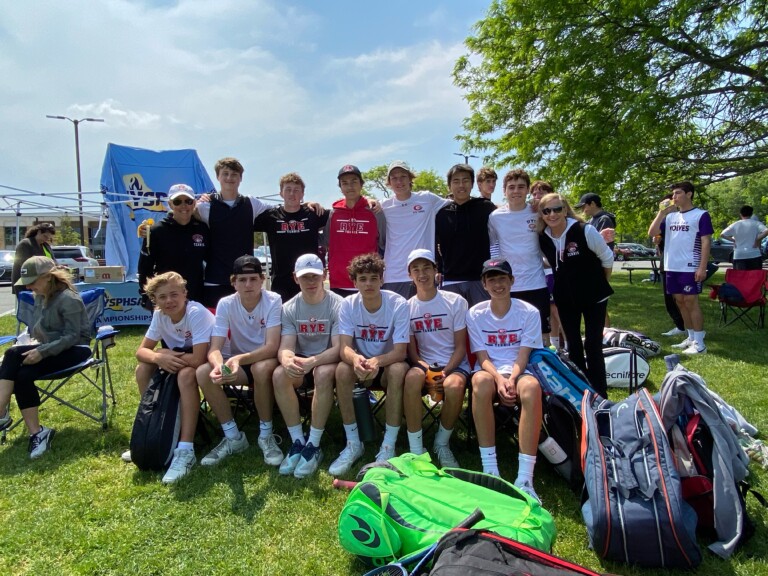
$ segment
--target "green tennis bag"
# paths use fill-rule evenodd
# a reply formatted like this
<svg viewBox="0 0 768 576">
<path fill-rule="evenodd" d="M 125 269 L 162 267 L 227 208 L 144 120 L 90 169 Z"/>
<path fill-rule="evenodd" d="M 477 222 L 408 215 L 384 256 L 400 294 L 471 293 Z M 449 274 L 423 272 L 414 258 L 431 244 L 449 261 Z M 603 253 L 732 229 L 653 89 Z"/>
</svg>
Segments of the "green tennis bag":
<svg viewBox="0 0 768 576">
<path fill-rule="evenodd" d="M 453 468 L 438 469 L 430 460 L 429 455 L 405 454 L 391 459 L 383 466 L 370 468 L 351 492 L 340 515 L 338 529 L 341 546 L 370 565 L 378 566 L 430 546 L 478 507 L 484 512 L 485 519 L 476 525 L 476 529 L 487 529 L 522 542 L 543 551 L 549 552 L 555 540 L 556 530 L 552 517 L 537 501 L 503 479 L 483 473 Z"/>
</svg>

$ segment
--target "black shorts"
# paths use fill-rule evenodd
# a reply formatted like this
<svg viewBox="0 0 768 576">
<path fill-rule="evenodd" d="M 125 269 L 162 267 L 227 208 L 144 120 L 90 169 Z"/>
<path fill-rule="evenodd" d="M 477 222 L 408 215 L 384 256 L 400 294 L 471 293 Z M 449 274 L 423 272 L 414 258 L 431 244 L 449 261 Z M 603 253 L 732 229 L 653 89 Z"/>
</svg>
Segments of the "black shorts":
<svg viewBox="0 0 768 576">
<path fill-rule="evenodd" d="M 359 381 L 358 383 L 365 388 L 369 388 L 374 386 L 381 387 L 381 381 L 385 368 L 379 368 L 378 372 L 374 378 L 363 381 Z"/>
<path fill-rule="evenodd" d="M 518 292 L 512 292 L 510 296 L 526 302 L 537 308 L 540 314 L 542 334 L 546 334 L 551 331 L 550 320 L 550 296 L 547 287 L 539 289 L 522 291 Z"/>
</svg>

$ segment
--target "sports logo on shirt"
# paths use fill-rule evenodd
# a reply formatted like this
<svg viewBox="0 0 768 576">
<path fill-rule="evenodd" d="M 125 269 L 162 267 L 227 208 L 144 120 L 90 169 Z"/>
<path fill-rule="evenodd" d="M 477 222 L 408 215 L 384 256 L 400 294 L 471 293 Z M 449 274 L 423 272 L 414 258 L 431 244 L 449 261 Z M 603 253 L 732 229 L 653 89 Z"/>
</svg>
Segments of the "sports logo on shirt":
<svg viewBox="0 0 768 576">
<path fill-rule="evenodd" d="M 415 204 L 413 207 L 413 212 L 418 213 L 423 211 L 424 210 L 423 206 L 419 204 Z"/>
<path fill-rule="evenodd" d="M 298 333 L 304 335 L 323 334 L 327 334 L 329 321 L 327 320 L 319 320 L 315 317 L 311 317 L 305 321 L 300 320 L 298 324 Z"/>
<path fill-rule="evenodd" d="M 566 256 L 570 257 L 574 256 L 578 256 L 580 253 L 578 248 L 578 244 L 575 242 L 569 242 L 566 246 L 564 251 Z"/>
<path fill-rule="evenodd" d="M 266 322 L 264 318 L 261 318 L 260 321 L 260 325 L 262 328 L 266 327 Z"/>
<path fill-rule="evenodd" d="M 280 228 L 279 232 L 284 233 L 298 233 L 306 230 L 304 221 L 289 220 L 291 221 L 285 221 L 280 223 Z"/>
<path fill-rule="evenodd" d="M 412 324 L 413 332 L 421 333 L 424 332 L 432 332 L 442 330 L 444 327 L 442 317 L 435 317 L 430 313 L 426 312 L 422 318 L 416 318 L 412 320 Z"/>
<path fill-rule="evenodd" d="M 369 342 L 383 342 L 387 340 L 386 334 L 388 329 L 379 327 L 373 324 L 371 324 L 366 327 L 361 327 L 360 334 L 360 339 Z"/>
<path fill-rule="evenodd" d="M 205 247 L 204 236 L 201 234 L 193 234 L 192 239 L 194 248 L 195 247 Z"/>
<path fill-rule="evenodd" d="M 503 328 L 499 328 L 495 333 L 491 332 L 486 332 L 486 344 L 489 346 L 500 347 L 504 347 L 516 344 L 519 342 L 519 335 L 515 332 L 510 332 Z"/>
</svg>

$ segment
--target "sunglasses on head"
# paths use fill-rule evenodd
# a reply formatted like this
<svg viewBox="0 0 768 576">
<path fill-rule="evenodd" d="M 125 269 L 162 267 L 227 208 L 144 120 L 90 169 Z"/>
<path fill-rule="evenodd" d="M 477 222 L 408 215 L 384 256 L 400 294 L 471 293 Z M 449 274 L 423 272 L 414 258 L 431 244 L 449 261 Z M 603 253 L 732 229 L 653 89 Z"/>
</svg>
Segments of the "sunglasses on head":
<svg viewBox="0 0 768 576">
<path fill-rule="evenodd" d="M 553 212 L 557 214 L 561 213 L 564 208 L 561 204 L 561 206 L 557 206 L 544 208 L 542 210 L 542 214 L 544 215 L 548 215 Z"/>
<path fill-rule="evenodd" d="M 183 198 L 177 198 L 172 200 L 172 204 L 175 206 L 179 206 L 183 204 L 189 205 L 189 206 L 193 205 L 195 201 L 193 199 L 187 198 L 181 199 Z"/>
</svg>

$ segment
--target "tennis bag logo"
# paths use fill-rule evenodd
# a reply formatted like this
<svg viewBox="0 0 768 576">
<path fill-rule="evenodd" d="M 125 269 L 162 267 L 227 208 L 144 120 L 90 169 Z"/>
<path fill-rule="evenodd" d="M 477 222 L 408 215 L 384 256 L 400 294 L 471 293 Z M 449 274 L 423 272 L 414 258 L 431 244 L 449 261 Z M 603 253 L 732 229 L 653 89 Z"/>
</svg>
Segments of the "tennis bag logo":
<svg viewBox="0 0 768 576">
<path fill-rule="evenodd" d="M 402 544 L 397 532 L 384 521 L 380 509 L 376 509 L 368 502 L 362 499 L 348 503 L 343 514 L 339 517 L 339 534 L 343 537 L 343 547 L 361 558 L 364 562 L 374 565 L 394 559 L 398 557 Z M 373 559 L 381 559 L 378 563 Z"/>
</svg>

